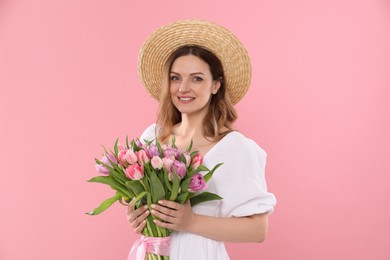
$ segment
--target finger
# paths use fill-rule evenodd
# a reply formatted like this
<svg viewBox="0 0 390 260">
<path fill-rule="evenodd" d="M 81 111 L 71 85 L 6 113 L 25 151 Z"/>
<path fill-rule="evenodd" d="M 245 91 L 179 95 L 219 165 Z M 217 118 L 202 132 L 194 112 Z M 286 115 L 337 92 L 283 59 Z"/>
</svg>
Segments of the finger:
<svg viewBox="0 0 390 260">
<path fill-rule="evenodd" d="M 134 197 L 129 203 L 127 209 L 127 214 L 129 215 L 134 211 L 135 199 Z"/>
<path fill-rule="evenodd" d="M 171 223 L 163 222 L 156 219 L 152 221 L 154 221 L 154 222 L 157 226 L 173 230 L 177 230 L 176 227 L 177 226 Z"/>
<path fill-rule="evenodd" d="M 157 217 L 166 222 L 172 223 L 176 223 L 177 222 L 176 218 L 162 213 L 156 210 L 151 210 L 151 214 Z"/>
<path fill-rule="evenodd" d="M 170 208 L 162 206 L 160 206 L 156 204 L 152 204 L 151 207 L 155 210 L 153 211 L 157 211 L 169 216 L 173 217 L 177 217 L 177 212 L 178 214 L 177 210 Z"/>
<path fill-rule="evenodd" d="M 163 206 L 178 210 L 182 205 L 176 202 L 171 201 L 167 200 L 162 200 L 158 201 L 158 204 L 163 205 Z"/>
<path fill-rule="evenodd" d="M 138 227 L 134 229 L 134 231 L 136 234 L 140 234 L 145 227 L 146 225 L 146 220 L 143 220 L 138 226 Z"/>
<path fill-rule="evenodd" d="M 149 211 L 147 211 L 137 217 L 134 221 L 130 222 L 134 230 L 140 229 L 139 228 L 139 226 L 142 225 L 142 224 L 145 220 L 149 214 Z M 141 231 L 143 228 L 142 226 Z"/>
<path fill-rule="evenodd" d="M 149 206 L 145 205 L 144 206 L 132 211 L 130 210 L 129 210 L 127 215 L 128 219 L 129 222 L 131 223 L 137 218 L 141 215 L 145 213 L 147 211 L 148 207 Z"/>
</svg>

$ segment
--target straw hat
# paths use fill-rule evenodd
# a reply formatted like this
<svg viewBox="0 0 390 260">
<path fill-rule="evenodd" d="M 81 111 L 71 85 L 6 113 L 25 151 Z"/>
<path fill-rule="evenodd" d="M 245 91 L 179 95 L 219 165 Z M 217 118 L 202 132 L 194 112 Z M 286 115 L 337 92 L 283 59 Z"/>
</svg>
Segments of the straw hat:
<svg viewBox="0 0 390 260">
<path fill-rule="evenodd" d="M 159 100 L 164 70 L 164 65 L 168 58 L 175 50 L 184 45 L 197 45 L 206 49 L 214 53 L 221 61 L 224 69 L 225 77 L 225 84 L 231 100 L 233 104 L 238 103 L 245 94 L 249 86 L 251 78 L 251 66 L 249 57 L 247 51 L 237 37 L 225 28 L 214 23 L 201 20 L 186 20 L 182 21 L 177 21 L 162 27 L 150 35 L 141 48 L 138 61 L 138 70 L 140 79 L 145 88 L 155 99 Z"/>
</svg>

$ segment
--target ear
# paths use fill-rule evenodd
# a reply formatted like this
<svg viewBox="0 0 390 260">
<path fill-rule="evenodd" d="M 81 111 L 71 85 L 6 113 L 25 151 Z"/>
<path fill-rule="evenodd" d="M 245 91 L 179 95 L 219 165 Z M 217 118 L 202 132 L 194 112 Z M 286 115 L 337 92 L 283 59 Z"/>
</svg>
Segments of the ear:
<svg viewBox="0 0 390 260">
<path fill-rule="evenodd" d="M 221 82 L 217 80 L 216 80 L 214 84 L 213 85 L 212 90 L 212 94 L 216 94 L 221 86 Z"/>
</svg>

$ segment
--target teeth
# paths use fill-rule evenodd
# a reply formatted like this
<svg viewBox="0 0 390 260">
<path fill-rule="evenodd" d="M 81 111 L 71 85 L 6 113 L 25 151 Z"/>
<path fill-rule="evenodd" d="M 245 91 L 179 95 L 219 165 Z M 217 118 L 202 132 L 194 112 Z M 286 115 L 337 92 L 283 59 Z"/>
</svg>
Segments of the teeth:
<svg viewBox="0 0 390 260">
<path fill-rule="evenodd" d="M 180 100 L 187 101 L 193 100 L 195 98 L 179 98 Z"/>
</svg>

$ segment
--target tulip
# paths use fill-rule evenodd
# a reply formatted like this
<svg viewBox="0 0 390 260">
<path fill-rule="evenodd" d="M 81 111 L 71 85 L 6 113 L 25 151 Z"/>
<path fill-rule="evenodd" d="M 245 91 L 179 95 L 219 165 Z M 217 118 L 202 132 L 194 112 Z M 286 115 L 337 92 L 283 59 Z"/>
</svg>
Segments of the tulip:
<svg viewBox="0 0 390 260">
<path fill-rule="evenodd" d="M 133 150 L 129 149 L 129 151 L 128 149 L 124 157 L 124 158 L 129 164 L 133 164 L 137 162 L 138 159 L 136 155 Z"/>
<path fill-rule="evenodd" d="M 183 162 L 177 161 L 175 161 L 173 166 L 177 175 L 182 179 L 183 179 L 186 173 L 186 166 Z"/>
<path fill-rule="evenodd" d="M 127 148 L 119 143 L 117 145 L 118 151 L 128 150 L 127 149 Z"/>
<path fill-rule="evenodd" d="M 158 156 L 154 156 L 151 160 L 151 164 L 154 169 L 159 169 L 159 170 L 163 167 L 163 163 L 162 159 Z"/>
<path fill-rule="evenodd" d="M 144 176 L 144 172 L 143 167 L 142 167 L 138 164 L 134 164 L 132 165 L 128 165 L 130 166 L 125 169 L 125 173 L 128 178 L 132 180 L 139 180 L 143 178 Z"/>
<path fill-rule="evenodd" d="M 203 162 L 203 158 L 201 154 L 199 153 L 198 153 L 193 157 L 192 162 L 192 167 L 195 171 Z"/>
<path fill-rule="evenodd" d="M 172 147 L 168 147 L 163 151 L 164 157 L 168 157 L 172 156 L 175 157 L 176 160 L 180 160 L 181 156 L 181 152 L 177 149 Z"/>
<path fill-rule="evenodd" d="M 106 155 L 102 157 L 100 161 L 107 165 L 112 166 L 113 163 L 117 163 L 116 157 L 111 154 L 106 154 Z M 96 164 L 95 167 L 96 171 L 102 174 L 110 174 L 110 171 L 104 166 L 100 164 Z"/>
<path fill-rule="evenodd" d="M 191 192 L 195 192 L 203 190 L 207 188 L 207 185 L 202 175 L 203 174 L 197 173 L 191 179 L 189 186 L 189 191 Z"/>
<path fill-rule="evenodd" d="M 121 150 L 123 151 L 119 151 L 118 156 L 119 162 L 124 166 L 126 166 L 127 163 L 125 158 L 126 154 L 127 151 L 125 150 Z"/>
<path fill-rule="evenodd" d="M 162 159 L 164 166 L 168 172 L 171 172 L 172 171 L 172 167 L 175 161 L 174 157 L 166 157 Z"/>
<path fill-rule="evenodd" d="M 141 164 L 147 163 L 151 160 L 150 159 L 145 151 L 146 150 L 140 150 L 136 152 L 135 153 L 138 159 L 138 162 Z"/>
<path fill-rule="evenodd" d="M 146 149 L 147 153 L 149 157 L 150 158 L 154 158 L 152 157 L 157 156 L 161 155 L 159 153 L 158 147 L 156 145 L 152 144 L 150 144 Z"/>
</svg>

